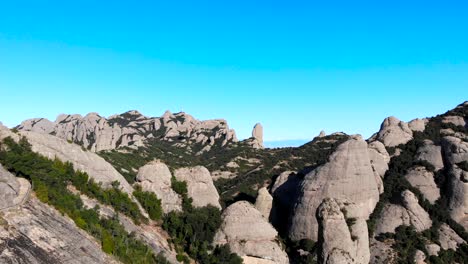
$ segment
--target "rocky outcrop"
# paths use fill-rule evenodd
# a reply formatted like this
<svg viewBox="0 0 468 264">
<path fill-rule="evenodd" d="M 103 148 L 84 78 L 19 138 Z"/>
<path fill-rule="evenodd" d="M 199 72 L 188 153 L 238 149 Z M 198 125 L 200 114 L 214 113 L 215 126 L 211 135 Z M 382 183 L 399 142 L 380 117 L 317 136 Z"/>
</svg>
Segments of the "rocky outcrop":
<svg viewBox="0 0 468 264">
<path fill-rule="evenodd" d="M 32 146 L 32 150 L 50 159 L 58 158 L 59 160 L 72 163 L 75 169 L 85 172 L 97 182 L 103 183 L 103 187 L 111 187 L 112 182 L 116 181 L 120 183 L 120 188 L 125 192 L 131 194 L 133 189 L 121 174 L 111 165 L 95 153 L 81 149 L 82 147 L 68 142 L 52 135 L 43 134 L 32 132 L 21 132 L 20 134 L 26 137 L 29 142 Z"/>
<path fill-rule="evenodd" d="M 425 130 L 425 127 L 428 121 L 427 119 L 418 119 L 420 118 L 412 120 L 408 123 L 408 127 L 413 131 L 422 132 Z"/>
<path fill-rule="evenodd" d="M 406 122 L 401 121 L 395 117 L 389 117 L 384 120 L 381 126 L 380 130 L 377 136 L 378 140 L 384 143 L 384 145 L 388 147 L 392 147 L 407 143 L 409 141 L 413 138 L 413 133 Z"/>
<path fill-rule="evenodd" d="M 439 242 L 441 246 L 442 249 L 446 250 L 450 249 L 455 250 L 457 250 L 459 245 L 466 243 L 455 231 L 446 224 L 442 224 L 438 231 L 439 237 Z"/>
<path fill-rule="evenodd" d="M 171 186 L 171 181 L 172 175 L 168 167 L 163 163 L 159 161 L 153 161 L 140 168 L 136 179 L 138 183 L 142 188 L 145 191 L 151 192 L 155 193 L 158 198 L 161 199 L 161 203 L 164 213 L 168 213 L 172 211 L 182 211 L 182 203 L 181 198 L 178 194 L 174 192 Z"/>
<path fill-rule="evenodd" d="M 273 200 L 273 198 L 265 186 L 258 191 L 258 195 L 256 199 L 255 206 L 256 209 L 267 219 L 269 219 L 272 208 Z"/>
<path fill-rule="evenodd" d="M 434 174 L 431 172 L 426 170 L 426 167 L 419 166 L 409 170 L 405 176 L 408 181 L 413 187 L 417 188 L 430 203 L 433 204 L 440 198 L 440 191 L 437 185 L 434 180 Z"/>
<path fill-rule="evenodd" d="M 417 264 L 426 264 L 425 259 L 426 261 L 426 257 L 425 253 L 419 250 L 417 250 L 414 257 L 414 263 Z"/>
<path fill-rule="evenodd" d="M 425 246 L 425 248 L 429 256 L 438 256 L 441 249 L 441 247 L 439 245 L 435 244 L 429 244 Z"/>
<path fill-rule="evenodd" d="M 466 126 L 466 122 L 464 118 L 460 116 L 445 116 L 443 120 L 441 121 L 444 123 L 448 123 L 452 124 L 456 126 L 460 126 L 464 127 Z"/>
<path fill-rule="evenodd" d="M 0 210 L 14 205 L 15 201 L 18 197 L 20 188 L 20 185 L 15 176 L 10 173 L 6 170 L 0 165 Z"/>
<path fill-rule="evenodd" d="M 433 141 L 428 140 L 424 140 L 424 145 L 418 149 L 417 154 L 417 160 L 421 160 L 429 162 L 430 164 L 434 166 L 435 170 L 437 171 L 443 168 L 444 166 L 442 155 L 442 150 L 441 146 L 434 145 Z"/>
<path fill-rule="evenodd" d="M 252 147 L 258 149 L 262 149 L 264 148 L 263 135 L 263 126 L 259 123 L 257 123 L 254 127 L 252 133 L 252 139 L 253 139 L 251 143 Z"/>
<path fill-rule="evenodd" d="M 444 150 L 444 155 L 446 160 L 451 164 L 457 164 L 464 161 L 468 161 L 468 142 L 466 142 L 456 137 L 448 136 L 443 138 L 442 142 L 442 146 Z"/>
<path fill-rule="evenodd" d="M 214 244 L 219 245 L 228 244 L 233 252 L 242 257 L 246 256 L 271 261 L 274 263 L 285 264 L 289 263 L 288 256 L 277 240 L 278 233 L 267 221 L 258 210 L 255 209 L 253 205 L 245 201 L 240 201 L 226 208 L 222 215 L 223 222 L 214 239 Z"/>
<path fill-rule="evenodd" d="M 96 113 L 90 113 L 83 117 L 80 115 L 59 115 L 56 120 L 52 122 L 46 119 L 33 119 L 24 121 L 17 128 L 22 131 L 31 131 L 40 133 L 51 134 L 63 139 L 75 142 L 94 152 L 116 149 L 122 147 L 126 147 L 135 148 L 143 146 L 150 140 L 155 139 L 171 142 L 177 142 L 180 146 L 184 146 L 191 150 L 190 146 L 194 144 L 202 145 L 201 149 L 208 149 L 217 142 L 223 146 L 231 142 L 237 142 L 235 131 L 229 128 L 226 121 L 222 119 L 200 121 L 185 113 L 181 113 L 173 114 L 168 111 L 161 117 L 147 117 L 136 111 L 129 111 L 122 114 L 112 116 L 108 118 L 103 117 Z"/>
<path fill-rule="evenodd" d="M 199 166 L 194 167 L 177 169 L 174 173 L 174 177 L 178 180 L 187 182 L 188 196 L 193 199 L 192 204 L 196 207 L 203 207 L 209 205 L 211 205 L 221 209 L 221 206 L 219 202 L 219 195 L 213 183 L 213 181 L 209 171 L 205 167 Z"/>
<path fill-rule="evenodd" d="M 289 234 L 291 239 L 298 240 L 306 238 L 317 241 L 318 227 L 317 219 L 315 218 L 318 207 L 325 198 L 347 199 L 354 203 L 359 209 L 359 218 L 367 219 L 374 209 L 379 199 L 379 190 L 372 167 L 369 156 L 367 143 L 359 136 L 354 136 L 337 147 L 336 151 L 329 157 L 329 162 L 324 165 L 319 167 L 306 175 L 301 186 L 301 195 L 294 210 Z"/>
<path fill-rule="evenodd" d="M 375 179 L 379 189 L 379 193 L 384 193 L 383 179 L 388 168 L 388 164 L 390 161 L 390 156 L 387 151 L 385 147 L 382 143 L 378 141 L 373 141 L 368 146 L 368 151 L 370 160 L 375 177 Z"/>
<path fill-rule="evenodd" d="M 449 206 L 450 214 L 453 220 L 457 222 L 465 228 L 465 230 L 468 230 L 468 172 L 461 169 L 454 164 L 449 173 L 450 177 L 450 186 L 451 190 L 450 195 Z"/>
<path fill-rule="evenodd" d="M 336 264 L 345 263 L 354 264 L 369 263 L 370 257 L 369 244 L 366 221 L 359 217 L 359 209 L 352 203 L 345 201 L 338 201 L 334 199 L 325 199 L 318 209 L 318 219 L 320 224 L 319 241 L 321 245 L 320 263 Z M 347 219 L 353 219 L 352 223 L 348 226 Z"/>
<path fill-rule="evenodd" d="M 390 204 L 385 205 L 377 222 L 376 235 L 384 233 L 394 233 L 396 228 L 402 225 L 413 226 L 417 232 L 421 232 L 428 229 L 432 226 L 432 221 L 428 213 L 420 206 L 416 197 L 412 192 L 407 190 L 402 193 L 401 197 L 402 201 L 402 205 Z"/>
<path fill-rule="evenodd" d="M 103 252 L 100 245 L 91 237 L 75 225 L 73 221 L 67 218 L 57 211 L 40 202 L 34 197 L 19 209 L 5 211 L 3 215 L 4 223 L 0 225 L 0 263 L 45 263 L 56 264 L 67 263 L 74 264 L 87 263 L 91 264 L 110 263 L 120 263 Z"/>
</svg>

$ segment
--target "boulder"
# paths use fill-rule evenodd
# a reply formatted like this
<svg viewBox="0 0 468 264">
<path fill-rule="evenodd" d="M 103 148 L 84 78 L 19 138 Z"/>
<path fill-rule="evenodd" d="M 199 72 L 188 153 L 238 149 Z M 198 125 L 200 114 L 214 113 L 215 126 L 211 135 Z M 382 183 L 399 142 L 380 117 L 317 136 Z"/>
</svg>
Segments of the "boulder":
<svg viewBox="0 0 468 264">
<path fill-rule="evenodd" d="M 384 143 L 385 146 L 389 147 L 393 147 L 397 146 L 401 144 L 405 144 L 413 138 L 413 133 L 406 122 L 401 121 L 395 117 L 389 117 L 384 120 L 381 126 L 380 130 L 377 136 L 378 140 Z"/>
<path fill-rule="evenodd" d="M 181 197 L 175 192 L 173 190 L 171 186 L 171 180 L 172 176 L 170 171 L 168 167 L 163 163 L 159 161 L 153 161 L 140 168 L 136 179 L 138 183 L 142 188 L 145 191 L 151 192 L 155 193 L 158 198 L 161 199 L 161 203 L 164 213 L 168 213 L 172 211 L 182 211 L 182 205 Z"/>
<path fill-rule="evenodd" d="M 468 142 L 466 142 L 458 138 L 450 136 L 447 136 L 442 139 L 442 145 L 445 158 L 450 164 L 457 164 L 464 161 L 468 161 Z"/>
<path fill-rule="evenodd" d="M 426 261 L 426 257 L 425 253 L 419 250 L 417 250 L 414 256 L 414 263 L 417 264 L 426 264 L 425 259 Z"/>
<path fill-rule="evenodd" d="M 292 240 L 309 239 L 317 241 L 318 231 L 318 225 L 316 217 L 317 209 L 325 198 L 347 199 L 354 203 L 359 209 L 359 217 L 365 219 L 372 213 L 379 199 L 379 188 L 376 181 L 369 155 L 367 143 L 359 136 L 353 136 L 348 140 L 341 144 L 329 158 L 329 162 L 317 168 L 306 175 L 301 185 L 301 189 L 299 198 L 294 210 L 290 227 L 289 235 Z"/>
<path fill-rule="evenodd" d="M 273 198 L 265 186 L 258 191 L 258 195 L 256 199 L 255 208 L 267 219 L 269 219 L 272 208 L 273 200 Z"/>
<path fill-rule="evenodd" d="M 438 256 L 441 249 L 441 247 L 439 245 L 435 244 L 429 244 L 425 246 L 425 248 L 429 256 Z"/>
<path fill-rule="evenodd" d="M 402 225 L 413 226 L 417 232 L 421 232 L 429 229 L 432 225 L 432 221 L 428 213 L 420 206 L 416 197 L 412 192 L 407 190 L 402 193 L 401 197 L 402 199 L 402 205 L 390 204 L 386 204 L 383 209 L 381 213 L 380 217 L 377 223 L 376 232 L 375 230 L 376 235 L 384 233 L 395 233 L 396 228 Z"/>
<path fill-rule="evenodd" d="M 413 131 L 422 132 L 425 130 L 426 123 L 429 121 L 426 119 L 418 119 L 420 118 L 412 120 L 408 123 L 408 127 Z"/>
<path fill-rule="evenodd" d="M 370 257 L 369 244 L 366 221 L 362 218 L 359 218 L 360 211 L 355 205 L 348 201 L 338 201 L 334 199 L 325 199 L 318 209 L 318 220 L 320 224 L 319 239 L 321 251 L 320 258 L 321 263 L 327 263 L 334 264 L 347 263 L 351 264 L 356 263 L 369 263 Z M 348 226 L 347 219 L 353 219 L 353 223 Z"/>
<path fill-rule="evenodd" d="M 233 252 L 242 257 L 252 257 L 272 261 L 273 263 L 284 264 L 290 263 L 288 257 L 277 239 L 278 233 L 267 221 L 257 209 L 252 205 L 244 200 L 233 204 L 224 210 L 222 217 L 223 220 L 220 228 L 216 234 L 214 240 L 214 245 L 221 245 L 228 244 Z"/>
<path fill-rule="evenodd" d="M 460 126 L 465 127 L 466 125 L 466 123 L 464 117 L 460 116 L 445 116 L 443 120 L 441 121 L 444 123 L 448 123 L 452 124 L 456 126 Z"/>
<path fill-rule="evenodd" d="M 426 170 L 426 167 L 419 166 L 409 170 L 405 176 L 408 181 L 413 187 L 417 188 L 430 203 L 433 204 L 440 198 L 440 191 L 437 185 L 434 180 L 434 174 L 431 172 Z"/>
<path fill-rule="evenodd" d="M 30 182 L 25 179 L 16 177 L 9 172 L 0 165 L 0 210 L 8 209 L 23 204 L 29 197 L 29 195 L 31 188 Z"/>
<path fill-rule="evenodd" d="M 174 177 L 178 180 L 187 182 L 188 196 L 194 200 L 192 204 L 196 207 L 203 207 L 209 205 L 211 205 L 221 209 L 221 206 L 219 202 L 219 195 L 213 183 L 213 181 L 209 171 L 205 167 L 199 166 L 194 167 L 177 169 L 174 173 Z"/>
<path fill-rule="evenodd" d="M 429 162 L 430 164 L 434 166 L 435 170 L 437 171 L 443 168 L 444 166 L 442 155 L 442 150 L 441 146 L 434 145 L 433 141 L 428 140 L 424 140 L 424 145 L 418 149 L 417 154 L 417 160 L 421 160 Z"/>
<path fill-rule="evenodd" d="M 442 248 L 442 249 L 446 250 L 451 249 L 455 251 L 457 250 L 459 245 L 466 243 L 455 231 L 446 224 L 442 224 L 438 231 L 439 235 L 439 242 Z"/>
</svg>

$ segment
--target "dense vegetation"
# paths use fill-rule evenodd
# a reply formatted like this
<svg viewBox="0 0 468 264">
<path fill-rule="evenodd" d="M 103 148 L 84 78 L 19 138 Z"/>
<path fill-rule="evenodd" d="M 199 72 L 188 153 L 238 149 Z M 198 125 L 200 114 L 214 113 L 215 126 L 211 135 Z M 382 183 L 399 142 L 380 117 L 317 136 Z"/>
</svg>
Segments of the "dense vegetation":
<svg viewBox="0 0 468 264">
<path fill-rule="evenodd" d="M 424 245 L 428 242 L 438 243 L 438 230 L 443 223 L 447 224 L 459 235 L 464 239 L 468 241 L 468 235 L 464 228 L 457 223 L 451 218 L 448 210 L 448 206 L 451 189 L 449 185 L 449 180 L 451 176 L 447 167 L 441 170 L 436 172 L 433 166 L 427 162 L 415 161 L 416 151 L 422 146 L 425 139 L 432 140 L 435 144 L 440 145 L 442 138 L 440 131 L 442 129 L 451 129 L 456 132 L 467 133 L 466 128 L 452 125 L 442 122 L 443 116 L 438 116 L 431 119 L 424 132 L 414 132 L 413 139 L 405 144 L 396 147 L 401 150 L 400 155 L 392 158 L 387 172 L 384 179 L 384 186 L 385 192 L 381 194 L 379 202 L 376 207 L 368 222 L 369 234 L 372 236 L 379 217 L 385 204 L 390 203 L 401 204 L 401 193 L 405 190 L 409 190 L 414 193 L 417 197 L 421 206 L 428 212 L 433 222 L 432 228 L 418 235 L 411 227 L 399 227 L 396 231 L 395 235 L 390 234 L 380 235 L 379 240 L 391 239 L 395 240 L 394 248 L 399 256 L 399 263 L 410 263 L 417 249 L 426 252 Z M 424 166 L 429 171 L 434 172 L 436 183 L 441 191 L 441 197 L 434 205 L 428 202 L 417 188 L 412 187 L 405 177 L 407 171 L 415 166 Z M 430 263 L 452 263 L 456 260 L 461 258 L 466 262 L 468 259 L 467 248 L 464 244 L 456 252 L 450 251 L 443 251 L 439 257 L 431 256 Z M 447 115 L 459 114 L 460 113 L 451 111 Z M 466 115 L 466 106 L 462 112 Z"/>
<path fill-rule="evenodd" d="M 9 170 L 18 176 L 26 178 L 31 181 L 34 190 L 39 200 L 52 206 L 73 220 L 77 226 L 83 229 L 100 241 L 104 252 L 111 254 L 124 263 L 168 263 L 162 255 L 155 255 L 149 247 L 127 232 L 116 217 L 109 219 L 99 217 L 99 208 L 85 209 L 79 195 L 73 193 L 66 187 L 71 184 L 80 190 L 89 194 L 103 202 L 117 207 L 116 210 L 127 214 L 136 220 L 141 219 L 139 215 L 130 212 L 133 207 L 128 205 L 127 196 L 118 191 L 117 186 L 108 190 L 104 190 L 95 184 L 87 184 L 88 176 L 84 173 L 74 171 L 73 166 L 69 163 L 64 163 L 56 159 L 51 160 L 31 151 L 31 147 L 24 137 L 17 143 L 10 138 L 6 138 L 0 145 L 0 162 Z M 117 202 L 123 203 L 118 206 Z"/>
<path fill-rule="evenodd" d="M 163 213 L 162 207 L 161 205 L 161 201 L 155 194 L 151 192 L 147 192 L 142 190 L 141 186 L 137 185 L 134 190 L 133 194 L 138 200 L 142 206 L 146 211 L 151 219 L 154 220 L 161 220 Z"/>
</svg>

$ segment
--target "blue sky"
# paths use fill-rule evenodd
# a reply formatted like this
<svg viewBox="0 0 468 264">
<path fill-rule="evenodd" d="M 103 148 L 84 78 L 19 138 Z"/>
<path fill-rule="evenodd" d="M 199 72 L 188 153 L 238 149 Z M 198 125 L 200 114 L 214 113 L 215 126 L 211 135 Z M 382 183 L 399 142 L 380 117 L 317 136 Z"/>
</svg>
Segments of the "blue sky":
<svg viewBox="0 0 468 264">
<path fill-rule="evenodd" d="M 225 118 L 241 139 L 248 137 L 254 124 L 262 121 L 266 140 L 311 139 L 323 129 L 327 132 L 341 131 L 369 136 L 376 131 L 386 116 L 394 115 L 405 121 L 441 113 L 468 99 L 468 3 L 464 1 L 325 1 L 212 1 L 1 1 L 0 7 L 0 121 L 11 127 L 30 117 L 46 117 L 53 120 L 59 113 L 80 113 L 97 112 L 106 116 L 135 108 L 148 116 L 160 116 L 167 108 L 174 112 L 185 111 L 200 119 Z"/>
</svg>

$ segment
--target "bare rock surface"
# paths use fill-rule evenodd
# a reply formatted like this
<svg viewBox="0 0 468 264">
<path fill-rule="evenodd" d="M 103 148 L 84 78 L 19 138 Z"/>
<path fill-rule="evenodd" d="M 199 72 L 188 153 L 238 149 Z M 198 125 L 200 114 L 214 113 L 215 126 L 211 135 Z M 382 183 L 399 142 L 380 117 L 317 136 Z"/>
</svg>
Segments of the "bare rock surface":
<svg viewBox="0 0 468 264">
<path fill-rule="evenodd" d="M 408 124 L 392 116 L 385 119 L 381 126 L 380 130 L 377 136 L 378 140 L 384 143 L 385 146 L 392 147 L 407 143 L 409 141 L 413 138 L 413 131 L 409 128 Z"/>
<path fill-rule="evenodd" d="M 267 219 L 269 219 L 272 208 L 273 202 L 273 198 L 265 186 L 258 191 L 258 195 L 256 199 L 255 208 Z"/>
<path fill-rule="evenodd" d="M 375 179 L 379 189 L 379 193 L 384 193 L 383 179 L 388 168 L 388 164 L 390 161 L 390 156 L 387 151 L 385 147 L 382 143 L 378 141 L 373 141 L 368 146 L 368 151 L 370 160 L 375 177 Z"/>
<path fill-rule="evenodd" d="M 409 128 L 413 131 L 422 132 L 425 130 L 426 123 L 429 121 L 426 119 L 421 119 L 417 118 L 419 119 L 415 119 L 409 122 L 408 124 Z"/>
<path fill-rule="evenodd" d="M 193 199 L 193 205 L 197 207 L 203 207 L 209 205 L 211 205 L 221 209 L 221 206 L 219 200 L 219 195 L 214 185 L 210 172 L 205 167 L 201 166 L 194 167 L 177 169 L 174 173 L 174 177 L 178 180 L 187 182 L 188 196 Z"/>
<path fill-rule="evenodd" d="M 437 185 L 434 180 L 434 173 L 427 171 L 425 167 L 419 166 L 409 170 L 405 176 L 408 181 L 411 185 L 419 190 L 430 203 L 434 204 L 436 200 L 440 199 L 440 191 Z"/>
<path fill-rule="evenodd" d="M 457 164 L 464 161 L 468 161 L 468 142 L 464 142 L 464 141 L 456 137 L 451 136 L 447 136 L 443 138 L 442 142 L 442 146 L 444 150 L 445 159 L 452 164 Z"/>
<path fill-rule="evenodd" d="M 446 123 L 450 123 L 456 126 L 461 126 L 465 127 L 466 126 L 466 122 L 464 118 L 460 116 L 445 116 L 442 122 Z"/>
<path fill-rule="evenodd" d="M 252 139 L 253 137 L 252 146 L 255 148 L 259 149 L 263 149 L 264 148 L 263 133 L 263 126 L 259 123 L 257 123 L 254 127 L 252 133 Z"/>
<path fill-rule="evenodd" d="M 72 220 L 63 216 L 56 210 L 40 202 L 34 197 L 19 209 L 5 211 L 3 217 L 7 224 L 5 225 L 0 225 L 0 263 L 9 263 L 13 264 L 28 263 L 38 264 L 45 263 L 55 264 L 68 263 L 73 264 L 88 263 L 92 264 L 109 263 L 117 263 L 119 262 L 107 255 L 101 250 L 101 246 L 91 237 L 75 225 Z"/>
<path fill-rule="evenodd" d="M 301 186 L 301 194 L 293 214 L 290 231 L 290 238 L 294 240 L 298 240 L 306 238 L 317 241 L 318 231 L 318 225 L 316 217 L 317 208 L 325 198 L 347 199 L 354 203 L 359 209 L 359 214 L 360 218 L 367 219 L 370 214 L 374 209 L 379 199 L 379 188 L 377 184 L 370 160 L 367 143 L 359 136 L 354 136 L 337 147 L 336 151 L 329 157 L 329 162 L 306 175 Z"/>
<path fill-rule="evenodd" d="M 151 192 L 155 193 L 158 198 L 161 199 L 161 203 L 164 213 L 168 213 L 172 211 L 181 211 L 182 209 L 181 202 L 182 204 L 181 197 L 175 192 L 174 192 L 171 186 L 171 181 L 172 175 L 168 167 L 163 163 L 159 161 L 153 161 L 140 168 L 136 179 L 138 183 L 142 188 L 145 191 Z"/>
<path fill-rule="evenodd" d="M 452 219 L 453 219 L 465 228 L 465 230 L 468 230 L 468 172 L 461 169 L 454 164 L 449 173 L 450 175 L 450 181 L 451 193 L 449 205 L 449 208 Z"/>
<path fill-rule="evenodd" d="M 228 244 L 233 252 L 242 257 L 246 256 L 271 261 L 272 263 L 285 264 L 289 263 L 288 257 L 286 253 L 278 242 L 277 237 L 278 233 L 267 221 L 258 210 L 255 209 L 253 205 L 245 201 L 240 201 L 226 208 L 222 215 L 223 222 L 214 239 L 214 244 L 219 245 Z"/>
<path fill-rule="evenodd" d="M 118 181 L 122 190 L 130 194 L 134 191 L 125 179 L 113 166 L 106 162 L 103 158 L 92 152 L 83 150 L 82 147 L 68 142 L 57 137 L 50 135 L 31 132 L 21 132 L 20 134 L 26 137 L 29 142 L 32 146 L 32 150 L 50 159 L 57 158 L 65 162 L 67 161 L 72 163 L 75 169 L 85 172 L 97 182 L 102 183 L 104 187 L 109 187 L 113 181 Z"/>
<path fill-rule="evenodd" d="M 402 194 L 402 205 L 390 204 L 386 204 L 383 209 L 381 213 L 380 217 L 377 223 L 376 234 L 389 233 L 394 233 L 396 228 L 402 225 L 411 226 L 415 228 L 417 232 L 421 232 L 428 229 L 432 226 L 432 221 L 428 213 L 420 206 L 416 197 L 412 192 L 408 191 L 404 191 Z"/>
<path fill-rule="evenodd" d="M 359 209 L 353 204 L 347 201 L 338 201 L 334 199 L 325 199 L 318 209 L 318 220 L 320 224 L 319 239 L 321 243 L 321 256 L 320 254 L 321 263 L 337 264 L 342 263 L 369 263 L 370 257 L 369 244 L 366 221 L 359 217 Z M 349 227 L 347 223 L 347 218 L 351 218 L 356 221 Z"/>
<path fill-rule="evenodd" d="M 441 146 L 434 145 L 434 143 L 433 142 L 429 140 L 425 140 L 423 146 L 418 149 L 417 154 L 417 159 L 420 160 L 426 161 L 433 165 L 436 171 L 437 171 L 443 168 L 444 166 L 442 155 L 442 150 Z"/>
<path fill-rule="evenodd" d="M 442 224 L 438 231 L 439 235 L 439 242 L 442 248 L 442 249 L 447 250 L 449 249 L 456 250 L 460 244 L 466 243 L 455 231 L 446 224 Z"/>
</svg>

